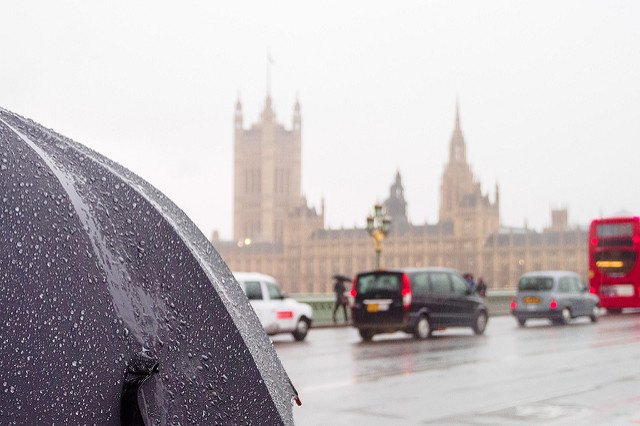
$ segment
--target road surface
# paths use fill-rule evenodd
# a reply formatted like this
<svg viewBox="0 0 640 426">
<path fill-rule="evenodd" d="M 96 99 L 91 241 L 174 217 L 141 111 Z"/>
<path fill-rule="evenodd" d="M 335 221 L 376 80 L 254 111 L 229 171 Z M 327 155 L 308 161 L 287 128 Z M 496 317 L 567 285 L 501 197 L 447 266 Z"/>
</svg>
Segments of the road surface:
<svg viewBox="0 0 640 426">
<path fill-rule="evenodd" d="M 618 316 L 604 315 L 594 325 L 587 319 L 577 319 L 567 326 L 553 326 L 545 320 L 534 320 L 521 329 L 512 317 L 491 318 L 484 336 L 476 336 L 468 329 L 452 329 L 436 333 L 427 341 L 417 341 L 403 333 L 375 336 L 372 343 L 363 343 L 354 328 L 312 329 L 305 342 L 297 343 L 289 336 L 273 337 L 274 345 L 303 402 L 302 407 L 292 407 L 296 425 L 389 425 L 466 424 L 485 425 L 640 424 L 640 313 L 626 313 Z"/>
</svg>

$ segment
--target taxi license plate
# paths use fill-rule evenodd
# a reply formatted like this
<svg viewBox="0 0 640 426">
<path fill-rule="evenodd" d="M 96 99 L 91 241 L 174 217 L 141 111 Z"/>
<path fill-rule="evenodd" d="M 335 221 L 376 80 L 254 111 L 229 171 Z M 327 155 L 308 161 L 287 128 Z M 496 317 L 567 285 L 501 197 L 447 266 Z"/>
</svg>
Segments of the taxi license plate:
<svg viewBox="0 0 640 426">
<path fill-rule="evenodd" d="M 540 298 L 538 297 L 525 297 L 524 299 L 524 303 L 527 304 L 536 304 L 540 303 Z"/>
<path fill-rule="evenodd" d="M 388 311 L 389 309 L 390 304 L 388 303 L 368 303 L 367 306 L 367 312 L 375 312 Z"/>
</svg>

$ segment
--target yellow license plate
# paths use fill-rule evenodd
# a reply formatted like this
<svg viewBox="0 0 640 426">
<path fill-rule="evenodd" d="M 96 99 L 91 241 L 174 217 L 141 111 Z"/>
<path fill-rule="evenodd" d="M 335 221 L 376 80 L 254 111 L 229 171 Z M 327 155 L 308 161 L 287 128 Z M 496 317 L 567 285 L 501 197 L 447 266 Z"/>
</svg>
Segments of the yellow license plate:
<svg viewBox="0 0 640 426">
<path fill-rule="evenodd" d="M 379 305 L 377 304 L 368 304 L 367 307 L 367 311 L 370 312 L 378 312 L 379 308 Z"/>
<path fill-rule="evenodd" d="M 536 304 L 540 303 L 540 298 L 538 297 L 525 297 L 524 299 L 524 303 L 527 304 Z"/>
</svg>

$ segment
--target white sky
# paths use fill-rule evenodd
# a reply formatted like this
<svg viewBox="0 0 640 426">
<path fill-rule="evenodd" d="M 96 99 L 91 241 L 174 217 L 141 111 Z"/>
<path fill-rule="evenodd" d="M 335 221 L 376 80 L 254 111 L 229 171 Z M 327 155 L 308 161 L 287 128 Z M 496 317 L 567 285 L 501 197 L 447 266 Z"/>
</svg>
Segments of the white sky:
<svg viewBox="0 0 640 426">
<path fill-rule="evenodd" d="M 266 95 L 266 53 L 268 45 L 275 63 L 272 69 L 272 96 L 278 120 L 290 127 L 295 99 L 299 93 L 303 122 L 303 193 L 317 209 L 325 196 L 327 225 L 334 228 L 362 226 L 374 203 L 386 199 L 397 169 L 402 175 L 412 223 L 437 222 L 441 177 L 454 124 L 456 97 L 460 102 L 461 121 L 471 168 L 493 200 L 496 181 L 500 186 L 502 224 L 540 229 L 550 223 L 550 207 L 568 207 L 570 224 L 587 224 L 593 217 L 625 211 L 640 215 L 640 1 L 470 1 L 334 2 L 268 1 L 215 3 L 206 1 L 93 1 L 3 0 L 0 6 L 0 106 L 41 123 L 116 160 L 163 191 L 192 218 L 208 238 L 216 228 L 226 240 L 232 237 L 232 207 L 233 111 L 238 92 L 243 104 L 245 127 L 257 121 Z"/>
</svg>

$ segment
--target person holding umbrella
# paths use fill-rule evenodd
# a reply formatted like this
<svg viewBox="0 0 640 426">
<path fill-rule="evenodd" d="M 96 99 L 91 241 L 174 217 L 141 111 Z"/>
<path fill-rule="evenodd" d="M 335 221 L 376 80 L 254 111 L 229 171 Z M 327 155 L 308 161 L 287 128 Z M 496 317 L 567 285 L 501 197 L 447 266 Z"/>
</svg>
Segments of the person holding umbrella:
<svg viewBox="0 0 640 426">
<path fill-rule="evenodd" d="M 337 323 L 336 316 L 339 307 L 342 307 L 344 315 L 344 320 L 347 324 L 348 320 L 347 308 L 348 302 L 347 298 L 345 294 L 346 288 L 344 283 L 345 281 L 350 282 L 352 278 L 338 274 L 337 274 L 332 277 L 335 281 L 334 286 L 334 290 L 336 298 L 335 305 L 333 312 L 333 320 L 334 324 Z"/>
</svg>

